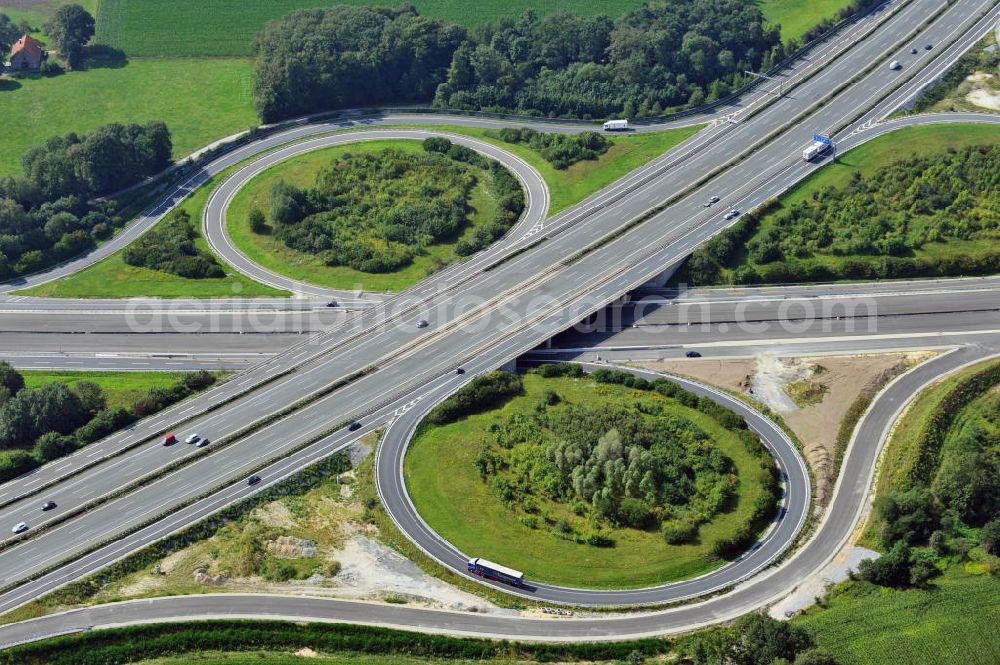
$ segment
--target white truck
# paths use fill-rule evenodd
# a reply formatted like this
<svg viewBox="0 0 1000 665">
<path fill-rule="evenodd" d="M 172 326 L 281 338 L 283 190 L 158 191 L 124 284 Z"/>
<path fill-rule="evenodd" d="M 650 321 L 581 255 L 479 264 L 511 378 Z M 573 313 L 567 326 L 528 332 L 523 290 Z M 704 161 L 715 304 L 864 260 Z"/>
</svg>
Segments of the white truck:
<svg viewBox="0 0 1000 665">
<path fill-rule="evenodd" d="M 610 120 L 604 123 L 603 126 L 604 131 L 624 131 L 628 129 L 628 120 L 624 119 L 620 119 L 618 120 Z"/>
<path fill-rule="evenodd" d="M 803 151 L 802 156 L 805 161 L 810 161 L 815 157 L 823 153 L 830 148 L 829 144 L 820 141 L 816 141 Z"/>
</svg>

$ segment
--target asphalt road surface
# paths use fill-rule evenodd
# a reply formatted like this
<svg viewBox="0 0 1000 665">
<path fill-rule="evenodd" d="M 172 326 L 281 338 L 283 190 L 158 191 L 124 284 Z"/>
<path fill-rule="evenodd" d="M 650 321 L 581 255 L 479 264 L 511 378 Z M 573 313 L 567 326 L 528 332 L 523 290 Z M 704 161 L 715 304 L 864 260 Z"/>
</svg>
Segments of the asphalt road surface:
<svg viewBox="0 0 1000 665">
<path fill-rule="evenodd" d="M 866 119 L 857 112 L 899 86 L 896 74 L 878 66 L 817 110 L 813 103 L 840 81 L 849 80 L 873 61 L 891 58 L 902 36 L 918 28 L 936 3 L 915 0 L 884 26 L 773 105 L 735 124 L 720 124 L 633 177 L 631 182 L 614 186 L 548 226 L 528 244 L 539 242 L 481 273 L 457 267 L 442 278 L 453 290 L 433 299 L 437 310 L 428 314 L 432 330 L 421 341 L 408 325 L 350 335 L 318 361 L 284 381 L 280 376 L 260 392 L 227 404 L 194 426 L 210 425 L 222 435 L 236 431 L 261 413 L 271 413 L 337 380 L 374 365 L 377 369 L 353 382 L 349 391 L 336 392 L 262 430 L 249 440 L 260 457 L 287 453 L 287 448 L 312 439 L 350 413 L 367 414 L 373 422 L 395 403 L 427 395 L 428 386 L 438 386 L 457 362 L 477 363 L 480 371 L 503 363 L 645 281 L 726 224 L 700 205 L 710 191 L 727 192 L 723 205 L 747 209 L 785 189 L 815 168 L 796 157 L 806 137 L 821 128 L 845 126 L 844 142 L 862 133 Z M 71 553 L 129 526 L 105 510 L 106 504 L 71 522 L 75 535 L 62 525 L 0 552 L 0 569 L 14 578 L 37 573 L 52 560 L 28 562 L 9 555 L 30 544 L 41 558 Z M 968 30 L 968 18 L 987 3 L 959 0 L 923 31 L 920 37 L 940 44 L 965 31 L 972 40 L 981 26 Z M 246 439 L 213 453 L 220 456 L 213 472 L 198 460 L 171 475 L 170 480 L 198 491 L 211 486 L 228 456 L 245 461 Z M 643 223 L 615 236 L 623 223 L 662 202 L 666 192 L 679 192 L 707 177 L 709 182 Z M 696 608 L 728 599 L 714 614 L 732 609 L 767 592 L 769 576 Z M 153 459 L 149 445 L 143 450 L 109 462 L 134 464 L 118 478 L 136 478 L 146 467 L 136 458 Z M 292 367 L 318 354 L 303 344 L 271 368 Z M 869 464 L 852 470 L 860 476 L 870 474 L 873 451 L 862 447 L 845 464 Z M 853 518 L 830 509 L 831 538 L 853 524 Z M 257 370 L 204 400 L 206 405 L 217 404 L 218 395 L 269 374 Z M 473 306 L 474 317 L 454 305 L 458 285 L 464 297 L 479 297 L 486 305 Z M 501 306 L 511 314 L 501 324 L 472 328 Z M 812 114 L 774 138 L 765 138 L 771 129 L 802 113 Z M 149 512 L 160 496 L 151 491 L 138 502 L 140 512 Z M 823 528 L 814 539 L 783 566 L 807 559 Z M 734 167 L 728 162 L 747 145 L 754 155 Z M 941 55 L 921 55 L 921 61 L 907 65 L 917 69 L 931 57 L 957 58 L 950 48 Z M 943 357 L 955 362 L 976 354 L 965 348 Z M 850 508 L 852 490 L 835 496 L 834 505 L 842 497 Z M 403 298 L 403 307 L 412 307 L 412 293 Z M 133 499 L 156 484 L 132 493 Z M 107 520 L 83 521 L 104 514 Z M 948 366 L 940 358 L 933 368 Z M 323 342 L 332 343 L 341 330 Z M 151 465 L 162 469 L 163 458 Z M 438 306 L 446 301 L 453 309 Z"/>
</svg>

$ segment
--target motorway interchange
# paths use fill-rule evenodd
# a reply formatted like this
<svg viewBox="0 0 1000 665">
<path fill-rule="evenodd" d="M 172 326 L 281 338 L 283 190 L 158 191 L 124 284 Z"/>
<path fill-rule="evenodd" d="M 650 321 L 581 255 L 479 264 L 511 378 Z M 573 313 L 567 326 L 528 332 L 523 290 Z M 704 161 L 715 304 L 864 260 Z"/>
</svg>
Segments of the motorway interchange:
<svg viewBox="0 0 1000 665">
<path fill-rule="evenodd" d="M 5 287 L 0 352 L 21 367 L 129 369 L 231 367 L 243 372 L 197 400 L 171 407 L 79 452 L 0 486 L 0 524 L 30 523 L 0 544 L 0 609 L 6 611 L 90 573 L 265 487 L 387 425 L 376 463 L 379 493 L 394 522 L 426 553 L 463 575 L 465 558 L 423 524 L 407 497 L 400 467 L 410 433 L 432 406 L 477 375 L 500 367 L 554 338 L 554 348 L 534 351 L 534 356 L 596 359 L 676 357 L 691 349 L 703 355 L 752 355 L 762 348 L 782 353 L 848 352 L 936 347 L 944 351 L 887 386 L 858 425 L 831 503 L 798 549 L 781 559 L 798 535 L 810 505 L 808 475 L 792 443 L 768 419 L 715 390 L 712 397 L 741 412 L 768 443 L 786 477 L 784 515 L 752 552 L 705 577 L 648 589 L 604 592 L 532 585 L 520 592 L 544 602 L 578 605 L 661 605 L 725 590 L 707 599 L 639 615 L 553 622 L 316 599 L 232 595 L 167 598 L 91 608 L 0 627 L 0 645 L 111 623 L 200 616 L 286 617 L 360 622 L 466 634 L 543 639 L 617 639 L 687 630 L 738 616 L 780 598 L 828 562 L 847 540 L 862 513 L 879 450 L 897 414 L 928 382 L 998 352 L 994 279 L 887 284 L 674 293 L 653 288 L 641 312 L 628 307 L 622 327 L 605 336 L 563 331 L 649 283 L 727 225 L 726 210 L 749 210 L 785 191 L 821 165 L 801 160 L 802 145 L 815 132 L 829 132 L 841 151 L 900 127 L 924 123 L 1000 120 L 995 115 L 949 114 L 886 120 L 996 25 L 1000 10 L 994 1 L 892 2 L 814 48 L 785 72 L 782 97 L 758 87 L 729 109 L 668 124 L 710 123 L 683 144 L 566 211 L 548 218 L 548 193 L 541 176 L 522 160 L 488 143 L 434 129 L 434 124 L 519 125 L 523 122 L 404 113 L 303 124 L 247 144 L 197 168 L 129 229 L 90 254 Z M 324 290 L 266 271 L 241 255 L 224 234 L 225 211 L 234 194 L 257 173 L 296 154 L 351 141 L 445 135 L 508 165 L 527 190 L 528 208 L 516 228 L 495 246 L 395 296 Z M 213 174 L 253 157 L 214 191 L 205 210 L 204 229 L 212 248 L 237 271 L 302 296 L 288 301 L 145 303 L 54 301 L 8 294 L 73 273 L 122 248 Z M 851 309 L 862 299 L 878 301 L 878 314 L 815 319 L 790 336 L 778 325 L 794 317 L 794 306 L 819 299 Z M 211 446 L 159 445 L 166 432 L 211 438 Z M 737 312 L 764 327 L 749 331 L 730 324 Z M 537 123 L 545 131 L 582 131 L 581 125 Z M 137 320 L 149 326 L 142 334 L 124 335 Z M 38 506 L 50 499 L 58 505 L 42 513 Z M 935 45 L 911 54 L 912 43 Z"/>
</svg>

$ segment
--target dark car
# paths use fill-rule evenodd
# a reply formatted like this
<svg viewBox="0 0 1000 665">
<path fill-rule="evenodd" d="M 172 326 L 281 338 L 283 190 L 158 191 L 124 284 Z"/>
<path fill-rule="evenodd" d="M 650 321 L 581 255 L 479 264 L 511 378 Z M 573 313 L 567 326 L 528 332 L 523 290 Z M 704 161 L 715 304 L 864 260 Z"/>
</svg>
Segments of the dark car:
<svg viewBox="0 0 1000 665">
<path fill-rule="evenodd" d="M 348 427 L 349 431 L 355 431 L 361 428 L 362 426 L 360 422 L 354 421 Z"/>
<path fill-rule="evenodd" d="M 701 357 L 701 356 L 700 352 L 694 351 L 689 351 L 687 352 L 686 353 L 686 357 L 691 358 L 697 358 Z"/>
<path fill-rule="evenodd" d="M 458 367 L 455 372 L 457 375 L 461 375 L 465 373 L 465 372 L 464 368 Z"/>
<path fill-rule="evenodd" d="M 57 504 L 53 501 L 47 501 L 41 505 L 41 511 L 48 511 L 53 509 L 57 507 Z"/>
<path fill-rule="evenodd" d="M 330 300 L 326 305 L 326 307 L 338 307 L 338 301 L 336 300 Z"/>
<path fill-rule="evenodd" d="M 910 53 L 913 54 L 919 53 L 918 52 L 917 48 L 914 47 L 913 49 L 912 47 Z"/>
<path fill-rule="evenodd" d="M 168 433 L 164 438 L 161 445 L 168 446 L 172 445 L 177 442 L 177 436 L 173 433 Z"/>
<path fill-rule="evenodd" d="M 257 475 L 253 475 L 247 479 L 247 485 L 251 486 L 256 484 L 260 482 L 261 478 Z"/>
<path fill-rule="evenodd" d="M 925 47 L 926 50 L 932 50 L 933 46 L 932 44 L 926 44 Z"/>
</svg>

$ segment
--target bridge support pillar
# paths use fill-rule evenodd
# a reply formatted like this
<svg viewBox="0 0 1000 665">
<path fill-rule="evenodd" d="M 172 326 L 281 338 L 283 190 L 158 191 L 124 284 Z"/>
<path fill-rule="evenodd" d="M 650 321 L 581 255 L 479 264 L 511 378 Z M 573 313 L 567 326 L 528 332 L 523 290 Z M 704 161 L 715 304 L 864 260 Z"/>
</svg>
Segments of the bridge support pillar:
<svg viewBox="0 0 1000 665">
<path fill-rule="evenodd" d="M 670 279 L 680 267 L 683 263 L 683 259 L 669 266 L 661 273 L 649 280 L 644 286 L 647 288 L 663 288 Z"/>
</svg>

